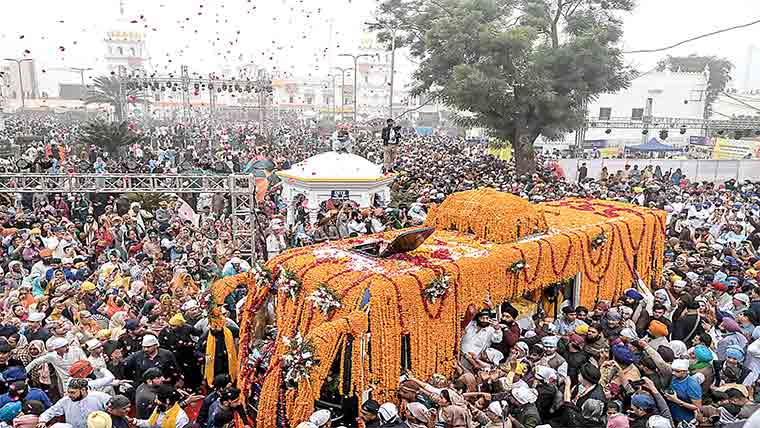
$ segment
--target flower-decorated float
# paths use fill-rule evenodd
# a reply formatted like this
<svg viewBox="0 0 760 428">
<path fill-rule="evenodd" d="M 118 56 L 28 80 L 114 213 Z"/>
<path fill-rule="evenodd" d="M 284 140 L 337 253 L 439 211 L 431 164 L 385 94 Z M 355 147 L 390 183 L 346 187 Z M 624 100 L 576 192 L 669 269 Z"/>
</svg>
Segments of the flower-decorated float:
<svg viewBox="0 0 760 428">
<path fill-rule="evenodd" d="M 424 234 L 409 235 L 409 229 L 290 250 L 266 263 L 272 277 L 270 290 L 254 286 L 243 309 L 240 346 L 239 387 L 258 404 L 257 427 L 290 427 L 307 418 L 320 398 L 326 381 L 333 383 L 342 397 L 354 397 L 371 389 L 373 398 L 380 402 L 396 400 L 402 367 L 410 369 L 422 379 L 436 373 L 452 375 L 463 331 L 461 322 L 470 305 L 480 306 L 486 297 L 497 303 L 529 296 L 540 296 L 545 288 L 576 278 L 576 304 L 592 305 L 598 300 L 614 298 L 640 278 L 647 284 L 659 280 L 662 270 L 665 212 L 617 202 L 575 199 L 533 205 L 516 196 L 487 189 L 456 193 L 429 212 Z M 274 307 L 276 332 L 266 345 L 267 355 L 261 356 L 261 313 L 267 302 Z M 393 252 L 387 244 L 399 235 L 425 241 L 409 252 Z M 384 257 L 373 255 L 372 248 L 391 256 Z"/>
</svg>

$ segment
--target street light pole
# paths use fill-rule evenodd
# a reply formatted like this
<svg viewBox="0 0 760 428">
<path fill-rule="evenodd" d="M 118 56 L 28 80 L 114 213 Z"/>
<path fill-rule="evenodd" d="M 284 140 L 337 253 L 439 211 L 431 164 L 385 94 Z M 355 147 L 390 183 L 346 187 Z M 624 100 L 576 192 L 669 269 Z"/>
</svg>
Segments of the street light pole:
<svg viewBox="0 0 760 428">
<path fill-rule="evenodd" d="M 334 69 L 340 71 L 341 73 L 342 78 L 341 82 L 342 86 L 341 87 L 341 117 L 343 117 L 343 112 L 345 104 L 345 73 L 351 70 L 348 68 L 334 67 Z"/>
<path fill-rule="evenodd" d="M 337 107 L 336 106 L 336 78 L 335 74 L 331 74 L 332 84 L 332 110 L 333 122 L 336 122 Z"/>
<path fill-rule="evenodd" d="M 354 93 L 353 95 L 354 99 L 353 120 L 355 124 L 357 123 L 358 95 L 358 67 L 357 62 L 359 58 L 366 57 L 372 57 L 376 55 L 370 54 L 357 54 L 359 55 L 351 54 L 347 54 L 343 53 L 338 55 L 340 56 L 349 57 L 353 59 L 354 67 Z"/>
<path fill-rule="evenodd" d="M 393 118 L 393 107 L 394 85 L 395 58 L 396 42 L 396 34 L 397 28 L 394 27 L 392 31 L 392 40 L 391 61 L 390 68 L 389 91 L 389 118 Z"/>
<path fill-rule="evenodd" d="M 397 25 L 392 26 L 392 27 L 385 24 L 377 24 L 365 22 L 366 25 L 377 25 L 381 26 L 387 30 L 391 31 L 391 60 L 390 67 L 389 90 L 389 118 L 393 118 L 393 104 L 394 88 L 395 66 L 396 35 L 398 29 L 399 29 Z"/>
<path fill-rule="evenodd" d="M 81 82 L 80 93 L 80 97 L 83 103 L 86 117 L 88 116 L 87 108 L 84 103 L 85 99 L 85 82 L 84 73 L 88 71 L 92 71 L 94 68 L 86 68 L 70 67 L 69 70 L 74 72 L 78 72 L 80 74 Z"/>
<path fill-rule="evenodd" d="M 4 58 L 5 61 L 9 61 L 16 62 L 18 67 L 19 81 L 20 92 L 21 98 L 21 110 L 23 111 L 25 107 L 24 95 L 23 78 L 21 66 L 21 63 L 25 61 L 31 61 L 31 59 L 26 58 L 20 59 L 8 58 Z"/>
</svg>

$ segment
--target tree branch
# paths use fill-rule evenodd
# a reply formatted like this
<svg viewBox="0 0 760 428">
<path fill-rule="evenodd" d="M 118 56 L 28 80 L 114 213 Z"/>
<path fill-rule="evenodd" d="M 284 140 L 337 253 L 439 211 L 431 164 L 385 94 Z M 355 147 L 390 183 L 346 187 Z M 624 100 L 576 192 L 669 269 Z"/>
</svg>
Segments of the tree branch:
<svg viewBox="0 0 760 428">
<path fill-rule="evenodd" d="M 562 0 L 557 0 L 557 10 L 554 18 L 552 23 L 551 32 L 552 47 L 556 50 L 559 46 L 558 23 L 565 5 Z"/>
</svg>

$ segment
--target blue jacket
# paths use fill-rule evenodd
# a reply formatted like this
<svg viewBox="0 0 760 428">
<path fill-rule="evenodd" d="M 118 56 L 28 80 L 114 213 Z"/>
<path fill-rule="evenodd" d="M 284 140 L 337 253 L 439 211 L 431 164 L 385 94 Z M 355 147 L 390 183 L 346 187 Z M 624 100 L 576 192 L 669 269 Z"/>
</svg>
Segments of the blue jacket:
<svg viewBox="0 0 760 428">
<path fill-rule="evenodd" d="M 27 393 L 24 400 L 25 401 L 35 400 L 43 403 L 45 409 L 51 408 L 52 404 L 49 398 L 45 392 L 40 389 L 36 388 L 30 388 Z M 0 408 L 14 400 L 10 397 L 8 393 L 0 395 Z"/>
</svg>

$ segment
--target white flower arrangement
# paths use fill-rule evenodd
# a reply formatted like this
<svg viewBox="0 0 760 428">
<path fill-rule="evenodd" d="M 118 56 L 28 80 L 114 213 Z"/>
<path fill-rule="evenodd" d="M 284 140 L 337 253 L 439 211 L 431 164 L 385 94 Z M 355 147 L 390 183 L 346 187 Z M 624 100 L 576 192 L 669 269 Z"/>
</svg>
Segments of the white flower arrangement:
<svg viewBox="0 0 760 428">
<path fill-rule="evenodd" d="M 272 275 L 271 271 L 265 266 L 261 264 L 256 260 L 251 266 L 251 270 L 254 274 L 256 279 L 256 283 L 258 287 L 266 286 L 271 284 L 272 279 Z"/>
<path fill-rule="evenodd" d="M 302 287 L 302 285 L 297 276 L 292 272 L 286 269 L 283 269 L 278 278 L 276 284 L 277 289 L 281 290 L 289 296 L 293 300 L 295 300 Z"/>
<path fill-rule="evenodd" d="M 312 303 L 314 307 L 320 310 L 326 318 L 332 311 L 333 311 L 341 307 L 340 298 L 335 291 L 326 284 L 322 283 L 308 298 Z"/>
<path fill-rule="evenodd" d="M 443 297 L 447 292 L 450 285 L 450 277 L 447 275 L 439 275 L 435 277 L 423 291 L 423 294 L 426 299 L 432 303 L 435 303 L 438 299 Z"/>
<path fill-rule="evenodd" d="M 311 343 L 304 339 L 299 331 L 293 338 L 283 337 L 283 342 L 287 349 L 283 355 L 283 369 L 285 385 L 289 388 L 295 388 L 303 380 L 309 381 L 312 369 L 318 365 L 319 361 L 313 357 L 313 347 Z"/>
<path fill-rule="evenodd" d="M 523 260 L 518 260 L 513 263 L 510 267 L 510 271 L 513 273 L 518 273 L 522 271 L 527 268 L 528 264 Z"/>
</svg>

